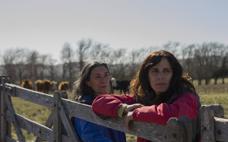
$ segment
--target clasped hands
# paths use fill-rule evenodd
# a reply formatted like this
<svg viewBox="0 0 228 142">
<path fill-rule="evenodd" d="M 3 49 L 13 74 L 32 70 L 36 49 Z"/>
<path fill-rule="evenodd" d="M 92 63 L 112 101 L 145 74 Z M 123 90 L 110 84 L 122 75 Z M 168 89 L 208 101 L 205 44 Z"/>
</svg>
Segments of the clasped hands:
<svg viewBox="0 0 228 142">
<path fill-rule="evenodd" d="M 133 111 L 134 109 L 142 107 L 144 105 L 137 103 L 129 105 L 125 104 L 121 104 L 118 110 L 118 115 L 119 117 L 124 119 L 124 125 L 129 129 L 130 129 L 130 125 L 133 119 Z"/>
</svg>

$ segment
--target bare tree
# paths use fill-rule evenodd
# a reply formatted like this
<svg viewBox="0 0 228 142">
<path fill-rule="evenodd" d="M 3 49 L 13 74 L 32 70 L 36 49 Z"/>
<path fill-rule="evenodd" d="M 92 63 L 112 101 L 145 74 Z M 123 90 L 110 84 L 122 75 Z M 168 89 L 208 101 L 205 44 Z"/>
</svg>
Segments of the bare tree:
<svg viewBox="0 0 228 142">
<path fill-rule="evenodd" d="M 110 63 L 113 76 L 120 80 L 121 78 L 121 80 L 126 79 L 126 75 L 128 70 L 127 71 L 126 62 L 127 64 L 126 59 L 126 49 L 121 48 L 119 49 L 113 50 L 113 51 L 110 57 Z"/>
<path fill-rule="evenodd" d="M 228 77 L 228 53 L 226 50 L 226 53 L 224 57 L 222 59 L 222 63 L 221 67 L 222 71 L 221 75 L 222 79 L 222 83 L 225 84 L 225 78 Z M 226 48 L 227 50 L 227 47 Z"/>
<path fill-rule="evenodd" d="M 83 68 L 84 64 L 85 61 L 87 57 L 86 57 L 88 53 L 89 49 L 90 47 L 91 49 L 92 41 L 91 39 L 86 39 L 88 40 L 80 40 L 78 44 L 76 52 L 78 57 L 79 65 L 79 69 L 81 70 Z"/>
<path fill-rule="evenodd" d="M 27 64 L 28 78 L 32 80 L 34 86 L 34 82 L 38 77 L 38 63 L 39 53 L 37 51 L 33 50 L 34 51 L 30 51 L 27 55 L 27 57 L 26 61 L 27 59 Z"/>
<path fill-rule="evenodd" d="M 75 53 L 71 47 L 72 46 L 68 43 L 65 43 L 61 51 L 61 58 L 63 62 L 63 79 L 65 79 L 69 81 L 70 83 L 70 87 L 72 84 L 72 83 L 75 79 L 73 75 L 74 74 L 73 67 L 74 69 L 73 65 L 74 66 L 73 62 L 74 64 Z M 67 78 L 65 73 L 68 73 L 68 77 Z"/>
<path fill-rule="evenodd" d="M 3 58 L 1 52 L 0 53 L 0 74 L 3 75 L 4 70 L 2 66 L 3 64 Z"/>
<path fill-rule="evenodd" d="M 197 45 L 197 47 L 194 52 L 194 60 L 195 68 L 194 66 L 195 72 L 195 73 L 199 81 L 199 86 L 201 83 L 202 79 L 205 79 L 205 84 L 208 84 L 214 72 L 217 67 L 217 63 L 213 62 L 213 60 L 218 60 L 215 58 L 217 58 L 215 44 L 209 43 L 204 43 L 200 45 Z"/>
<path fill-rule="evenodd" d="M 38 66 L 37 64 L 38 72 L 38 78 L 40 79 L 44 79 L 45 77 L 45 70 L 47 66 L 46 65 L 47 60 L 48 56 L 49 55 L 40 55 L 38 59 Z"/>
<path fill-rule="evenodd" d="M 98 43 L 93 44 L 90 49 L 89 52 L 89 57 L 93 60 L 95 60 L 107 63 L 110 61 L 110 57 L 109 59 L 112 49 L 108 46 L 110 45 L 100 43 L 96 42 Z"/>
<path fill-rule="evenodd" d="M 6 50 L 3 56 L 4 72 L 4 74 L 10 76 L 12 81 L 16 81 L 16 73 L 15 69 L 16 71 L 15 65 L 16 55 L 15 50 L 9 49 L 10 50 Z"/>
<path fill-rule="evenodd" d="M 223 80 L 223 84 L 225 79 L 224 79 L 226 75 L 227 70 L 228 72 L 227 59 L 228 61 L 227 56 L 228 52 L 227 51 L 227 47 L 223 44 L 218 43 L 214 42 L 216 43 L 210 43 L 211 49 L 212 47 L 212 52 L 211 59 L 212 69 L 211 67 L 212 74 L 211 78 L 214 78 L 214 83 L 217 84 L 217 80 L 218 78 L 222 78 Z"/>
<path fill-rule="evenodd" d="M 128 56 L 129 58 L 129 64 L 128 75 L 129 77 L 127 78 L 132 78 L 136 73 L 139 67 L 139 66 L 144 58 L 145 54 L 145 52 L 148 50 L 144 48 L 139 48 L 141 49 L 132 49 L 129 54 Z"/>
<path fill-rule="evenodd" d="M 51 55 L 47 55 L 48 54 L 44 55 L 40 55 L 38 58 L 37 67 L 37 72 L 38 76 L 36 76 L 40 79 L 48 79 L 55 80 L 55 79 L 57 76 L 57 70 L 56 70 L 54 65 L 56 61 L 57 60 L 53 59 Z"/>
<path fill-rule="evenodd" d="M 0 65 L 4 64 L 3 63 L 2 58 L 3 60 L 2 53 L 3 52 L 0 52 Z"/>
<path fill-rule="evenodd" d="M 9 49 L 5 51 L 3 58 L 4 66 L 6 75 L 9 75 L 11 77 L 12 81 L 19 81 L 21 84 L 22 79 L 24 78 L 26 73 L 25 69 L 25 65 L 26 59 L 25 55 L 27 51 L 26 49 L 22 48 L 17 48 L 15 49 Z"/>
<path fill-rule="evenodd" d="M 170 52 L 176 56 L 178 59 L 180 55 L 178 47 L 179 48 L 180 47 L 180 43 L 178 42 L 169 42 L 163 45 L 163 47 L 164 49 Z"/>
<path fill-rule="evenodd" d="M 51 57 L 48 59 L 48 65 L 47 63 L 48 67 L 48 71 L 50 76 L 50 80 L 58 80 L 58 70 L 56 70 L 56 68 L 55 64 L 56 60 Z"/>
<path fill-rule="evenodd" d="M 181 49 L 182 63 L 183 69 L 184 67 L 185 72 L 191 75 L 191 77 L 195 78 L 194 74 L 192 74 L 194 71 L 195 70 L 194 65 L 194 51 L 196 47 L 196 45 L 194 44 L 189 44 L 191 45 L 183 46 Z"/>
</svg>

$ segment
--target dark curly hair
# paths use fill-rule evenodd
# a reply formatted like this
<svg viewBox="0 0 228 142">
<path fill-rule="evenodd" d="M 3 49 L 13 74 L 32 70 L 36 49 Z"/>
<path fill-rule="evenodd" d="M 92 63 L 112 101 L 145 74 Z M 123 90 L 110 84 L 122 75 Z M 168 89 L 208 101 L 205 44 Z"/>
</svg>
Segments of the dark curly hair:
<svg viewBox="0 0 228 142">
<path fill-rule="evenodd" d="M 169 52 L 168 51 L 160 50 L 161 51 L 156 51 L 151 53 L 144 61 L 140 68 L 139 72 L 137 73 L 135 78 L 131 82 L 131 90 L 132 94 L 136 97 L 137 101 L 145 105 L 159 104 L 163 102 L 170 103 L 171 103 L 180 95 L 187 91 L 193 92 L 195 95 L 195 89 L 193 85 L 189 80 L 190 76 L 183 76 L 183 71 L 182 67 L 175 56 Z M 170 65 L 173 72 L 173 75 L 170 82 L 170 85 L 166 92 L 163 93 L 159 95 L 156 95 L 154 91 L 151 87 L 149 81 L 148 72 L 150 68 L 154 66 L 160 62 L 162 58 L 166 58 L 168 61 Z"/>
</svg>

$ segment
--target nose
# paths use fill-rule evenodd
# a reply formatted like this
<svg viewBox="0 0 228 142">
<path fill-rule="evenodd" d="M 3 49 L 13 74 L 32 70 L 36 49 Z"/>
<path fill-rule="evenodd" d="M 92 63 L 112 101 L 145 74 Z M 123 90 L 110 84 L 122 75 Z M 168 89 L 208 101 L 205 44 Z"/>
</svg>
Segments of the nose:
<svg viewBox="0 0 228 142">
<path fill-rule="evenodd" d="M 101 83 L 105 83 L 109 82 L 109 81 L 108 77 L 102 77 L 100 80 Z"/>
<path fill-rule="evenodd" d="M 158 79 L 162 79 L 164 76 L 163 72 L 158 72 L 157 77 Z"/>
</svg>

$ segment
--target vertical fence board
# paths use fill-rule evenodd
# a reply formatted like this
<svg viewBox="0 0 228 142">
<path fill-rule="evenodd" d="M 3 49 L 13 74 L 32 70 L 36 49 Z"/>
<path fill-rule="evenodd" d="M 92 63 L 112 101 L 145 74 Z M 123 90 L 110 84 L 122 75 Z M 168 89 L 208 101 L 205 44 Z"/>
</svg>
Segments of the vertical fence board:
<svg viewBox="0 0 228 142">
<path fill-rule="evenodd" d="M 5 141 L 5 137 L 7 134 L 6 135 L 7 130 L 7 126 L 6 119 L 5 120 L 6 114 L 5 116 L 6 112 L 5 103 L 4 99 L 5 97 L 3 93 L 5 92 L 3 92 L 3 88 L 1 85 L 0 92 L 1 90 L 0 95 L 0 140 L 1 142 Z"/>
<path fill-rule="evenodd" d="M 59 104 L 60 110 L 60 117 L 63 123 L 63 127 L 64 126 L 66 131 L 69 135 L 71 137 L 71 141 L 74 142 L 81 142 L 79 138 L 75 132 L 74 131 L 73 125 L 72 125 L 70 120 L 69 117 L 67 117 L 66 113 L 68 113 L 67 109 L 66 111 L 65 109 L 60 100 Z"/>
<path fill-rule="evenodd" d="M 59 105 L 58 105 L 60 101 L 60 99 L 57 92 L 56 94 L 55 92 L 54 97 L 54 103 L 55 101 L 54 108 L 55 115 L 54 120 L 54 129 L 53 127 L 54 133 L 54 141 L 57 142 L 62 142 L 62 134 L 61 136 L 62 132 L 62 125 L 59 113 Z"/>
<path fill-rule="evenodd" d="M 16 114 L 14 109 L 12 105 L 11 98 L 8 96 L 7 95 L 5 99 L 6 101 L 7 107 L 9 108 L 10 116 L 13 121 L 12 122 L 16 131 L 17 136 L 20 142 L 25 142 L 25 139 L 22 132 L 21 128 L 19 127 L 19 123 L 16 117 Z"/>
<path fill-rule="evenodd" d="M 6 96 L 4 95 L 5 91 L 5 89 L 4 84 L 10 79 L 5 76 L 0 76 L 0 142 L 3 142 L 7 140 L 7 136 L 11 137 L 11 125 L 6 121 L 6 117 L 7 115 L 6 116 L 7 109 L 5 101 Z"/>
<path fill-rule="evenodd" d="M 46 125 L 49 129 L 50 128 L 52 127 L 55 114 L 54 111 L 52 111 L 47 120 L 45 123 L 45 127 Z M 35 142 L 39 142 L 43 140 L 39 137 L 37 137 L 35 141 Z"/>
<path fill-rule="evenodd" d="M 215 138 L 214 131 L 215 127 L 214 126 L 214 114 L 213 110 L 211 110 L 207 107 L 206 106 L 202 106 L 200 111 L 201 125 L 201 142 L 215 142 Z"/>
</svg>

